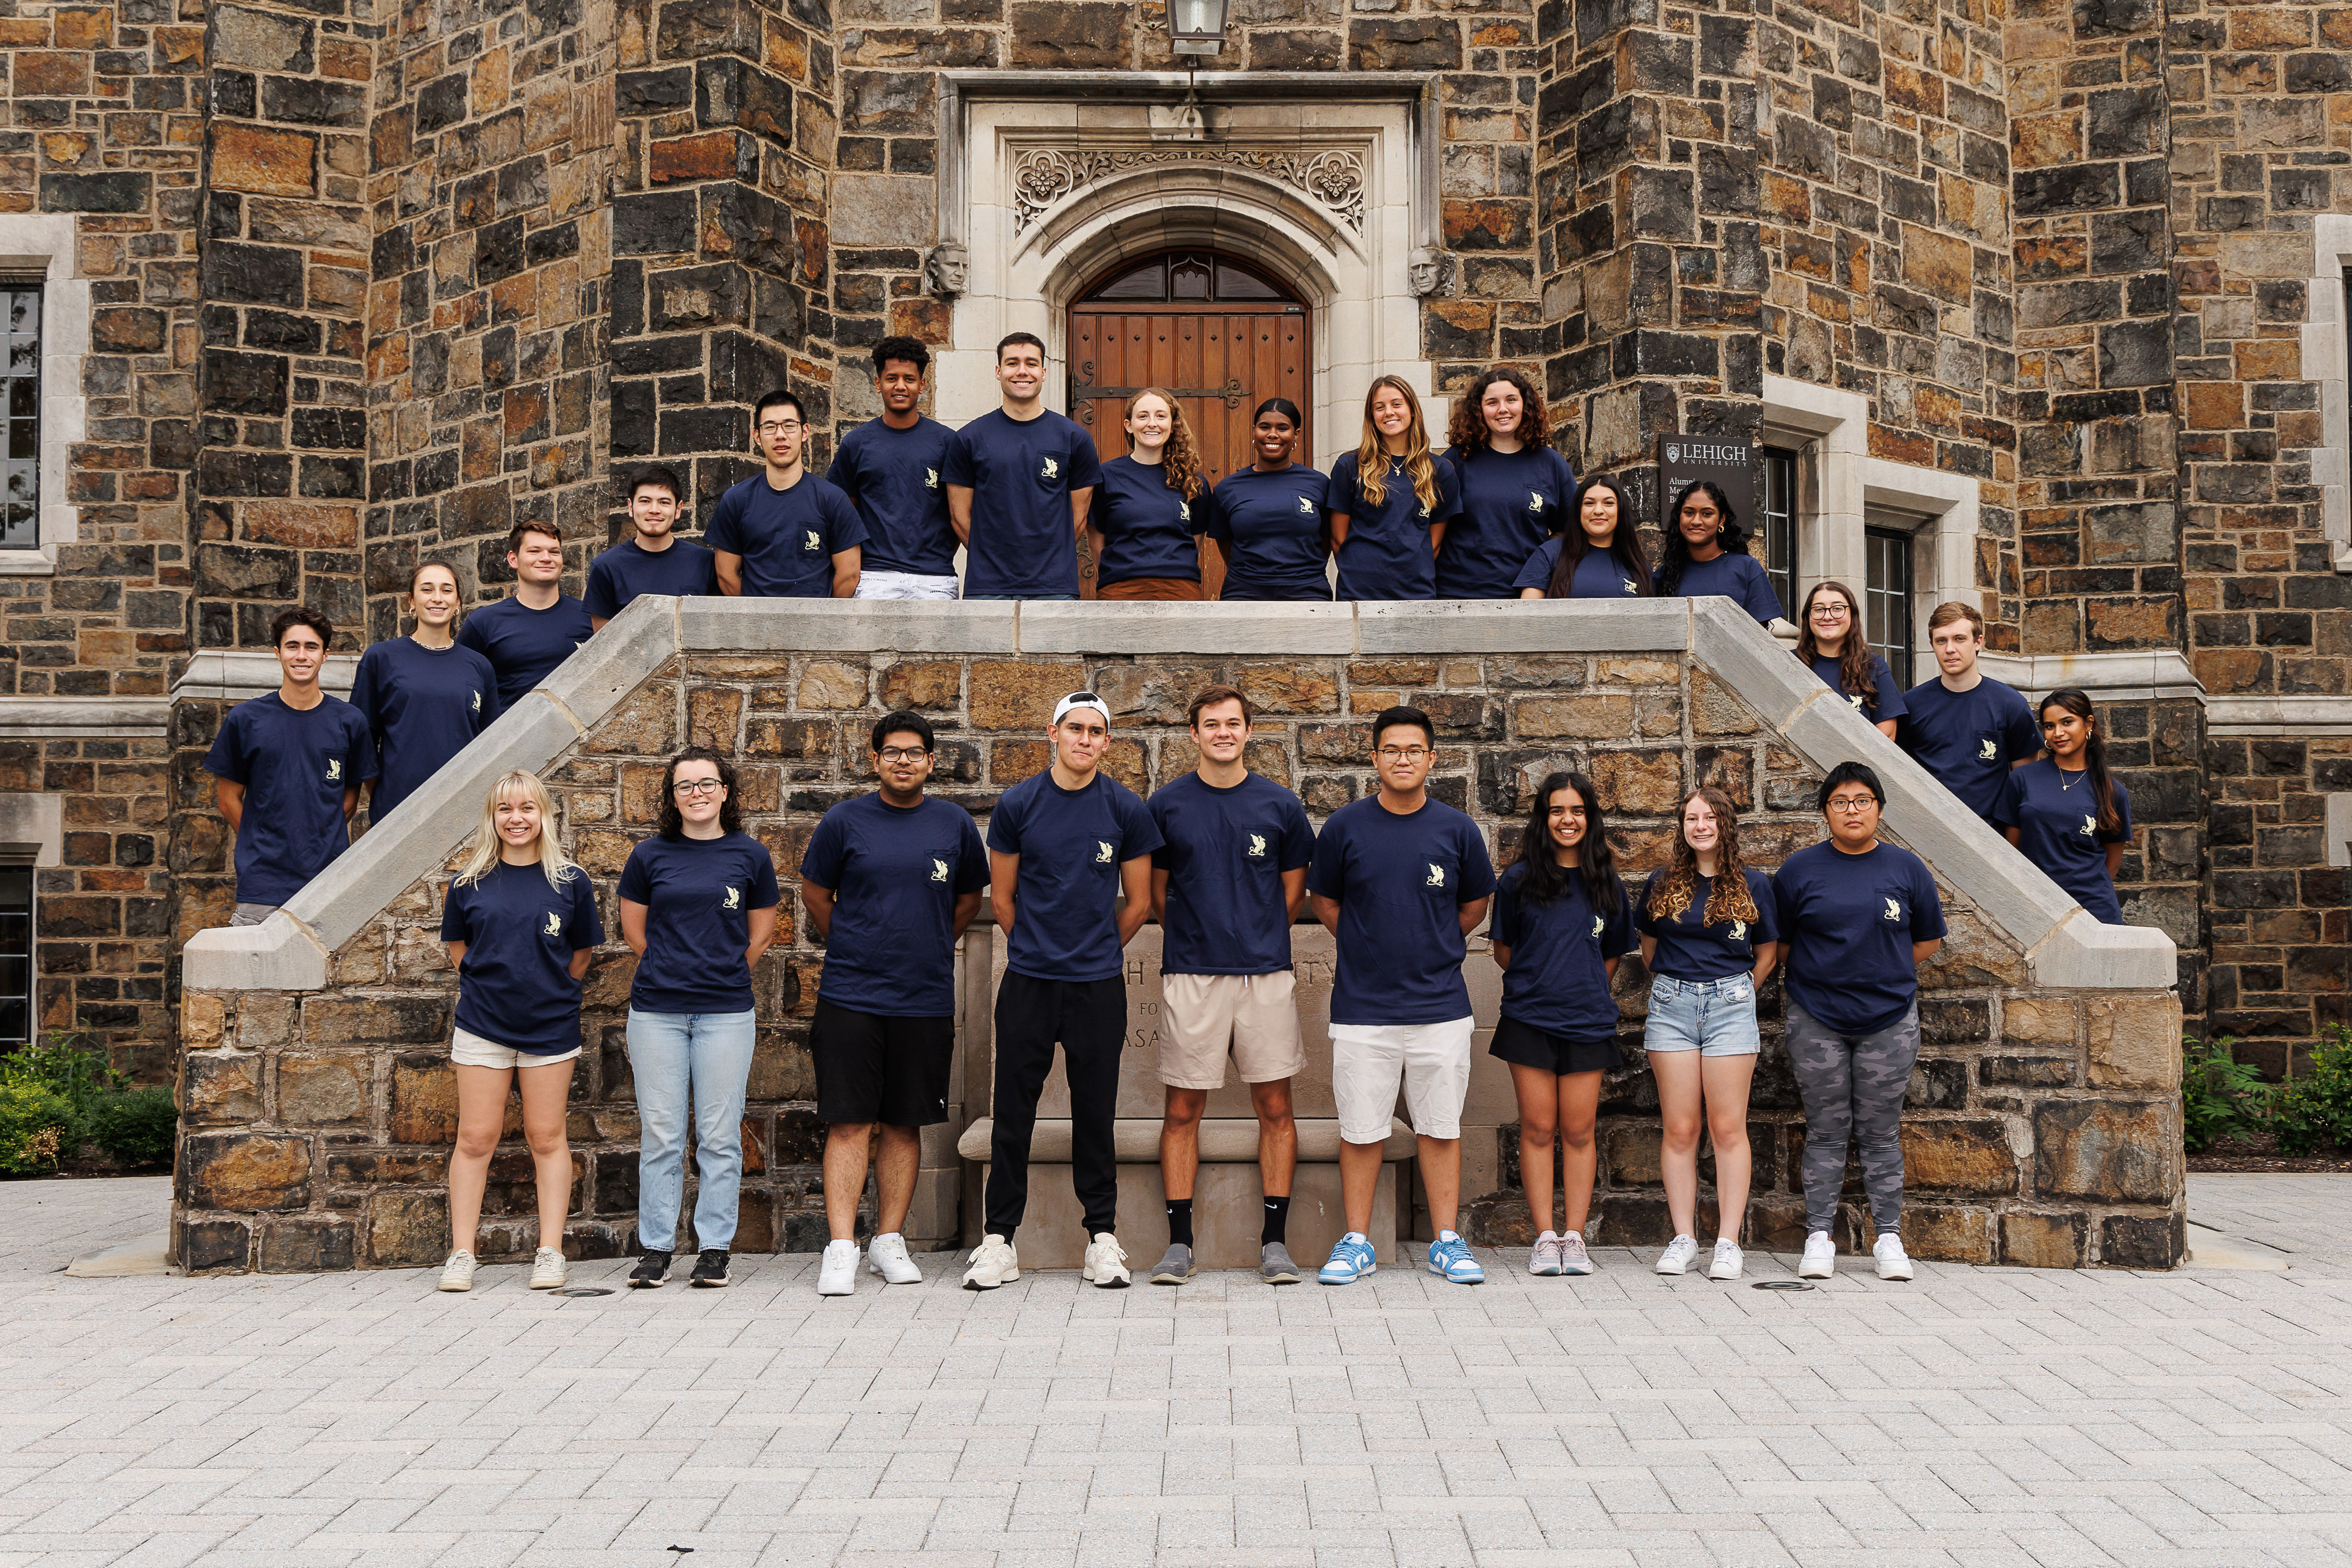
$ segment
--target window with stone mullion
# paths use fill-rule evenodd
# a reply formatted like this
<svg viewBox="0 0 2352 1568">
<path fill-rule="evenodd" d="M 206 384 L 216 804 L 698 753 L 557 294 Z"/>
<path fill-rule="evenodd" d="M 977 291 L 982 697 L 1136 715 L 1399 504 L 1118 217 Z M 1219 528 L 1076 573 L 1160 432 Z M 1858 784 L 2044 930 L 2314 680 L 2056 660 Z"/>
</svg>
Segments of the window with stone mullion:
<svg viewBox="0 0 2352 1568">
<path fill-rule="evenodd" d="M 39 280 L 0 276 L 0 304 L 5 304 L 5 354 L 0 354 L 0 402 L 5 402 L 6 430 L 5 455 L 0 465 L 0 549 L 30 550 L 38 547 L 42 289 Z"/>
</svg>

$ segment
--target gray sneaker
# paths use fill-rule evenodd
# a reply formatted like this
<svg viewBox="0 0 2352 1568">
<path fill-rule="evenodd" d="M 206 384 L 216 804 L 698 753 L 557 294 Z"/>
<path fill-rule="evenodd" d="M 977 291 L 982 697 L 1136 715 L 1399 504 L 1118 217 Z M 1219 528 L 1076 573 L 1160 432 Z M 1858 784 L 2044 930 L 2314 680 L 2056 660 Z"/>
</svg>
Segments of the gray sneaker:
<svg viewBox="0 0 2352 1568">
<path fill-rule="evenodd" d="M 1259 1273 L 1264 1280 L 1272 1285 L 1294 1284 L 1301 1282 L 1302 1276 L 1297 1266 L 1290 1257 L 1284 1243 L 1277 1242 L 1263 1245 Z"/>
<path fill-rule="evenodd" d="M 1189 1280 L 1195 1271 L 1193 1253 L 1189 1246 L 1171 1243 L 1163 1258 L 1148 1277 L 1154 1285 L 1180 1285 Z"/>
</svg>

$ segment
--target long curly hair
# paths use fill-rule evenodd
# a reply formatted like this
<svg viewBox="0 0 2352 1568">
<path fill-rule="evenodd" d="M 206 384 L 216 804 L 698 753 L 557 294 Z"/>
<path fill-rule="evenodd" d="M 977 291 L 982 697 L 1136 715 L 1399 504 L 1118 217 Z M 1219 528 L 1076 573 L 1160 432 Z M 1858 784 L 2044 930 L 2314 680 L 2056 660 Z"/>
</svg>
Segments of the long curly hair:
<svg viewBox="0 0 2352 1568">
<path fill-rule="evenodd" d="M 1549 904 L 1570 892 L 1572 878 L 1581 879 L 1590 906 L 1597 912 L 1609 912 L 1624 893 L 1607 831 L 1601 802 L 1589 777 L 1570 770 L 1549 773 L 1536 791 L 1521 839 L 1517 860 L 1526 868 L 1522 891 L 1528 903 Z M 1552 796 L 1562 788 L 1575 791 L 1586 808 L 1586 831 L 1578 847 L 1578 864 L 1572 870 L 1559 864 L 1549 829 L 1549 813 Z"/>
<path fill-rule="evenodd" d="M 1123 421 L 1131 421 L 1137 405 L 1144 397 L 1158 397 L 1171 413 L 1171 432 L 1161 456 L 1165 484 L 1189 501 L 1198 499 L 1203 488 L 1197 440 L 1186 417 L 1173 395 L 1161 387 L 1145 386 L 1129 397 L 1123 411 Z"/>
<path fill-rule="evenodd" d="M 661 787 L 662 796 L 658 824 L 659 837 L 675 841 L 684 837 L 682 814 L 678 810 L 674 788 L 678 766 L 690 761 L 715 763 L 722 790 L 719 821 L 722 833 L 740 833 L 742 828 L 736 773 L 728 759 L 711 748 L 698 745 L 686 748 L 671 759 L 665 771 Z"/>
<path fill-rule="evenodd" d="M 1826 591 L 1841 595 L 1849 607 L 1849 630 L 1841 646 L 1839 690 L 1848 696 L 1861 696 L 1874 704 L 1877 692 L 1872 651 L 1862 623 L 1863 606 L 1859 596 L 1844 584 L 1833 580 L 1823 580 L 1813 584 L 1806 594 L 1799 621 L 1800 630 L 1796 654 L 1808 666 L 1822 655 L 1810 618 L 1815 598 Z"/>
<path fill-rule="evenodd" d="M 2037 722 L 2053 706 L 2089 723 L 2083 755 L 2089 773 L 2088 782 L 2095 805 L 2095 817 L 2098 829 L 2110 833 L 2118 830 L 2121 821 L 2114 795 L 2116 786 L 2105 760 L 2101 724 L 2097 721 L 2092 701 L 2083 689 L 2071 688 L 2054 689 L 2034 705 Z"/>
<path fill-rule="evenodd" d="M 1684 506 L 1693 493 L 1704 491 L 1715 503 L 1723 520 L 1717 540 L 1726 553 L 1748 555 L 1750 535 L 1741 525 L 1723 489 L 1711 480 L 1700 479 L 1685 485 L 1675 497 L 1662 521 L 1663 541 L 1658 586 L 1661 595 L 1675 596 L 1690 561 L 1689 547 L 1680 530 L 1679 521 Z"/>
<path fill-rule="evenodd" d="M 1594 548 L 1580 521 L 1584 498 L 1596 489 L 1605 488 L 1617 497 L 1618 521 L 1610 546 L 1610 553 L 1635 586 L 1637 596 L 1653 596 L 1657 592 L 1633 517 L 1632 498 L 1622 483 L 1605 476 L 1595 476 L 1580 487 L 1570 509 L 1569 524 L 1560 536 L 1561 549 L 1544 594 L 1547 598 L 1570 597 L 1576 571 L 1582 559 Z"/>
<path fill-rule="evenodd" d="M 1482 373 L 1454 405 L 1447 437 L 1465 460 L 1488 448 L 1492 440 L 1481 407 L 1485 393 L 1497 384 L 1507 384 L 1519 391 L 1525 409 L 1516 437 L 1528 447 L 1544 445 L 1548 437 L 1548 415 L 1544 401 L 1526 376 L 1520 371 L 1506 366 L 1497 366 Z"/>
<path fill-rule="evenodd" d="M 1740 853 L 1736 810 L 1727 794 L 1713 786 L 1701 786 L 1688 794 L 1678 809 L 1672 857 L 1669 866 L 1653 874 L 1645 902 L 1648 914 L 1654 920 L 1676 921 L 1690 909 L 1696 891 L 1696 857 L 1682 829 L 1680 820 L 1693 800 L 1702 801 L 1712 810 L 1718 826 L 1718 866 L 1701 920 L 1703 926 L 1736 921 L 1755 921 L 1759 918 Z"/>
<path fill-rule="evenodd" d="M 1421 405 L 1411 386 L 1398 376 L 1383 374 L 1373 381 L 1365 396 L 1361 439 L 1357 453 L 1358 485 L 1365 500 L 1376 508 L 1384 504 L 1386 497 L 1385 475 L 1390 462 L 1381 434 L 1372 418 L 1373 401 L 1383 389 L 1393 389 L 1403 397 L 1410 416 L 1402 463 L 1412 482 L 1414 493 L 1423 510 L 1433 510 L 1439 501 L 1434 464 Z"/>
</svg>

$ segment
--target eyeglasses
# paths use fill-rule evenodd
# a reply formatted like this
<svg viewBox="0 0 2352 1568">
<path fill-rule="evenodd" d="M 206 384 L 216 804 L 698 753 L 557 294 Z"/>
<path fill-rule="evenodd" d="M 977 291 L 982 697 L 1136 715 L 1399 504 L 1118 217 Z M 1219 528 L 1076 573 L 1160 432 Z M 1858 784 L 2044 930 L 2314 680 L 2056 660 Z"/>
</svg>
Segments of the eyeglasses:
<svg viewBox="0 0 2352 1568">
<path fill-rule="evenodd" d="M 909 762 L 921 759 L 930 754 L 928 748 L 886 746 L 877 752 L 878 758 L 887 763 Z"/>
<path fill-rule="evenodd" d="M 1430 755 L 1429 749 L 1421 746 L 1405 747 L 1383 746 L 1378 749 L 1377 755 L 1383 762 L 1396 762 L 1417 763 Z"/>
<path fill-rule="evenodd" d="M 782 434 L 796 432 L 805 428 L 800 420 L 763 422 L 757 427 L 761 435 Z"/>
<path fill-rule="evenodd" d="M 1865 795 L 1853 797 L 1836 797 L 1828 802 L 1828 810 L 1843 814 L 1855 814 L 1875 806 L 1877 803 L 1874 797 Z"/>
<path fill-rule="evenodd" d="M 1851 609 L 1843 605 L 1823 604 L 1815 606 L 1809 614 L 1814 618 L 1832 620 L 1850 618 Z"/>
<path fill-rule="evenodd" d="M 673 794 L 681 798 L 716 793 L 723 787 L 721 780 L 711 779 L 677 781 L 673 786 Z"/>
</svg>

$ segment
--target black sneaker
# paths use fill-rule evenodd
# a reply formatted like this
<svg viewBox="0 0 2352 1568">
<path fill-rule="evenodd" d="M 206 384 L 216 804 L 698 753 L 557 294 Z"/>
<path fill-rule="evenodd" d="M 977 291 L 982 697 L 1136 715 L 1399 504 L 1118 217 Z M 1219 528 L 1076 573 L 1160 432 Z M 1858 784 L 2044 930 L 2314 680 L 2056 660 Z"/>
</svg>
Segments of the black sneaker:
<svg viewBox="0 0 2352 1568">
<path fill-rule="evenodd" d="M 659 1289 L 664 1283 L 672 1261 L 672 1255 L 669 1251 L 647 1250 L 626 1281 L 631 1289 Z"/>
<path fill-rule="evenodd" d="M 729 1283 L 728 1272 L 730 1255 L 729 1250 L 713 1248 L 701 1250 L 690 1279 L 690 1285 L 698 1288 L 725 1288 Z"/>
</svg>

